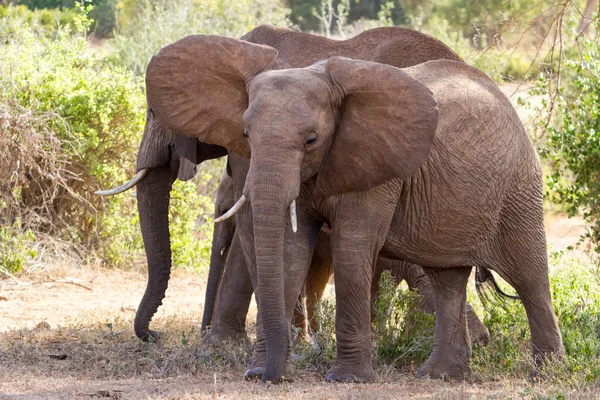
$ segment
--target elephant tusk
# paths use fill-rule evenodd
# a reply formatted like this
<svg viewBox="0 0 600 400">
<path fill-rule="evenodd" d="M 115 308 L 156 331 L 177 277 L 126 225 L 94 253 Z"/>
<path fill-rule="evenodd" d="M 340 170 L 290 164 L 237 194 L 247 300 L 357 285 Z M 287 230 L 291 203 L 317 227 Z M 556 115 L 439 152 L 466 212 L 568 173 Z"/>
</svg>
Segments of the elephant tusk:
<svg viewBox="0 0 600 400">
<path fill-rule="evenodd" d="M 107 190 L 100 190 L 95 192 L 95 194 L 106 196 L 115 195 L 126 191 L 134 186 L 146 177 L 151 169 L 146 168 L 139 171 L 130 181 L 123 185 L 113 189 Z"/>
<path fill-rule="evenodd" d="M 297 231 L 297 217 L 296 204 L 296 200 L 295 200 L 291 203 L 290 208 L 290 214 L 292 229 L 292 230 L 295 234 Z"/>
<path fill-rule="evenodd" d="M 214 223 L 219 223 L 224 221 L 234 215 L 242 206 L 245 203 L 246 199 L 245 195 L 242 195 L 240 198 L 232 208 L 224 214 L 218 218 L 214 220 Z"/>
</svg>

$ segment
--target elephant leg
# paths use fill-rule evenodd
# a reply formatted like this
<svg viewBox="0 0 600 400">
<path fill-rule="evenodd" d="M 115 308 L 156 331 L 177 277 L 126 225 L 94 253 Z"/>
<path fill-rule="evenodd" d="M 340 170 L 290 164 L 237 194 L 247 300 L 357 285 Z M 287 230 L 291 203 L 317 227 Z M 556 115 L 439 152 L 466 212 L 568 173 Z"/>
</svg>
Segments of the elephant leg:
<svg viewBox="0 0 600 400">
<path fill-rule="evenodd" d="M 326 374 L 326 381 L 355 382 L 372 382 L 376 378 L 372 362 L 371 290 L 374 271 L 378 255 L 386 238 L 395 208 L 395 203 L 382 204 L 378 207 L 368 207 L 372 202 L 371 198 L 350 197 L 348 206 L 338 205 L 336 217 L 332 224 L 332 236 L 331 243 L 333 259 L 336 300 L 336 361 Z M 353 196 L 378 196 L 377 190 L 372 192 Z"/>
<path fill-rule="evenodd" d="M 539 367 L 549 358 L 555 357 L 560 358 L 564 357 L 564 349 L 560 332 L 552 304 L 549 283 L 547 255 L 545 233 L 543 227 L 543 211 L 540 203 L 539 210 L 525 209 L 520 210 L 518 205 L 512 208 L 511 212 L 516 214 L 502 223 L 501 231 L 494 249 L 486 265 L 494 270 L 516 290 L 524 306 L 529 322 L 534 358 L 536 363 Z"/>
<path fill-rule="evenodd" d="M 482 346 L 488 346 L 490 342 L 490 334 L 488 329 L 478 317 L 470 303 L 466 302 L 467 324 L 469 332 L 469 336 L 472 344 L 476 344 Z"/>
<path fill-rule="evenodd" d="M 318 241 L 312 261 L 308 276 L 305 285 L 306 307 L 306 315 L 308 319 L 308 326 L 311 332 L 317 332 L 319 324 L 317 318 L 317 304 L 323 297 L 324 292 L 331 276 L 333 272 L 333 262 L 331 256 L 331 251 L 329 243 L 330 239 L 328 234 L 321 232 L 318 237 Z"/>
<path fill-rule="evenodd" d="M 417 377 L 428 377 L 442 379 L 446 377 L 456 379 L 463 379 L 471 374 L 470 366 L 471 346 L 467 327 L 466 306 L 466 286 L 472 267 L 458 267 L 456 268 L 424 268 L 435 292 L 436 320 L 435 338 L 432 352 L 430 356 L 417 373 Z"/>
<path fill-rule="evenodd" d="M 245 340 L 247 337 L 245 329 L 246 319 L 253 291 L 239 236 L 235 234 L 227 257 L 226 266 L 217 295 L 213 319 L 210 331 L 203 340 L 203 343 L 214 344 L 226 340 Z"/>
<path fill-rule="evenodd" d="M 301 328 L 303 337 L 318 330 L 317 310 L 317 304 L 322 298 L 326 287 L 333 272 L 330 244 L 330 235 L 322 230 L 319 233 L 316 246 L 306 280 L 301 295 L 298 299 L 297 306 L 294 313 L 294 327 Z"/>
</svg>

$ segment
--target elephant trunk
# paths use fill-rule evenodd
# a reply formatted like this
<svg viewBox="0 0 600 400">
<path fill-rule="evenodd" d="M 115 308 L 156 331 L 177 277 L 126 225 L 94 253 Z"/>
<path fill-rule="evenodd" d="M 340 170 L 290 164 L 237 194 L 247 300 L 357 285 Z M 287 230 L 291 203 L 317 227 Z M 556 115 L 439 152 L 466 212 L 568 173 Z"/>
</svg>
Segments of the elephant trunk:
<svg viewBox="0 0 600 400">
<path fill-rule="evenodd" d="M 233 238 L 235 227 L 232 218 L 221 223 L 215 224 L 214 229 L 208 280 L 206 290 L 205 301 L 201 328 L 201 332 L 205 333 L 207 328 L 212 324 L 215 303 L 224 270 L 228 252 Z"/>
<path fill-rule="evenodd" d="M 251 166 L 246 183 L 250 196 L 252 206 L 258 289 L 257 288 L 259 311 L 262 321 L 267 353 L 267 359 L 262 381 L 279 382 L 284 375 L 289 350 L 290 330 L 289 321 L 286 315 L 284 280 L 284 240 L 286 223 L 289 219 L 289 206 L 298 195 L 300 159 L 296 168 L 290 168 L 290 160 L 297 158 L 292 154 L 281 154 L 262 157 L 258 153 L 251 161 Z M 266 166 L 264 162 L 259 164 L 258 159 L 267 160 Z"/>
<path fill-rule="evenodd" d="M 170 192 L 176 176 L 168 166 L 152 168 L 145 179 L 137 184 L 137 192 L 138 208 L 142 233 L 148 264 L 148 280 L 146 290 L 137 311 L 134 323 L 134 329 L 137 337 L 145 341 L 152 335 L 149 329 L 149 323 L 164 299 L 170 276 L 171 262 L 170 234 L 168 216 L 170 197 Z"/>
</svg>

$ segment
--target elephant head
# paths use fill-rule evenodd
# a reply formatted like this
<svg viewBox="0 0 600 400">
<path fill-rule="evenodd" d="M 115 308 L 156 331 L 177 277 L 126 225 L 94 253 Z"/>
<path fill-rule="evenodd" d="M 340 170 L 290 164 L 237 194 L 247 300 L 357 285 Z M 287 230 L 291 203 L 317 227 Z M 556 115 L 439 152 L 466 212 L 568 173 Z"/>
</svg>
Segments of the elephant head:
<svg viewBox="0 0 600 400">
<path fill-rule="evenodd" d="M 164 48 L 151 60 L 147 70 L 148 104 L 167 129 L 244 154 L 253 152 L 243 194 L 251 200 L 257 269 L 258 301 L 267 347 L 267 364 L 262 380 L 278 381 L 282 375 L 287 354 L 289 330 L 284 308 L 283 275 L 284 236 L 288 212 L 293 211 L 302 181 L 314 180 L 314 196 L 326 197 L 347 192 L 367 190 L 392 179 L 409 177 L 416 173 L 429 154 L 436 129 L 438 113 L 437 104 L 429 90 L 409 74 L 397 68 L 377 63 L 334 57 L 302 69 L 269 71 L 277 55 L 276 49 L 228 38 L 198 35 L 187 37 Z"/>
<path fill-rule="evenodd" d="M 208 279 L 207 284 L 201 330 L 204 333 L 212 321 L 215 303 L 228 254 L 229 249 L 231 245 L 235 231 L 235 218 L 230 218 L 220 223 L 215 223 L 213 235 Z M 233 208 L 234 204 L 234 198 L 233 181 L 228 167 L 224 169 L 217 191 L 215 203 L 215 219 L 217 219 Z"/>
</svg>

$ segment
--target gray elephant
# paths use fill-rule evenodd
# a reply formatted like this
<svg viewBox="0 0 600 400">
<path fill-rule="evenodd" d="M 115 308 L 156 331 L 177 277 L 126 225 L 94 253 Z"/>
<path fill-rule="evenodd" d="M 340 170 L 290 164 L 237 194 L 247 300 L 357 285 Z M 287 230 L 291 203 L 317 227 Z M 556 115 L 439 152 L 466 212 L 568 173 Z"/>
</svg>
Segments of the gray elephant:
<svg viewBox="0 0 600 400">
<path fill-rule="evenodd" d="M 145 340 L 156 333 L 149 330 L 150 321 L 161 303 L 168 285 L 171 263 L 171 255 L 168 220 L 168 213 L 170 190 L 175 179 L 187 180 L 194 176 L 196 165 L 208 159 L 222 156 L 232 149 L 228 164 L 234 178 L 233 183 L 236 198 L 241 195 L 249 165 L 247 146 L 226 148 L 221 146 L 207 144 L 211 139 L 202 140 L 192 137 L 183 136 L 170 129 L 149 106 L 144 134 L 138 153 L 137 174 L 130 182 L 116 189 L 98 192 L 107 195 L 117 194 L 137 185 L 138 209 L 148 264 L 148 282 L 145 294 L 138 308 L 134 325 L 136 334 L 140 339 Z M 339 41 L 296 31 L 268 26 L 259 26 L 242 37 L 245 41 L 267 45 L 278 50 L 279 55 L 272 69 L 307 66 L 319 60 L 335 55 L 347 56 L 357 59 L 371 60 L 400 67 L 412 66 L 433 59 L 448 59 L 460 61 L 460 57 L 440 41 L 416 31 L 398 27 L 379 28 L 366 31 L 349 40 Z M 252 216 L 249 205 L 241 206 L 237 217 L 239 228 L 229 250 L 231 264 L 239 267 L 225 269 L 221 284 L 227 286 L 218 293 L 239 293 L 234 302 L 216 301 L 215 312 L 210 335 L 222 338 L 238 334 L 240 327 L 245 325 L 245 314 L 238 310 L 247 310 L 252 286 L 247 284 L 252 280 L 256 287 L 256 274 L 248 274 L 248 267 L 255 271 L 252 229 Z M 237 97 L 234 85 L 244 85 L 243 79 L 239 79 L 233 86 L 229 85 L 225 93 L 231 93 L 230 101 L 223 101 L 221 111 L 211 116 L 220 122 L 206 128 L 217 137 L 226 137 L 222 131 L 243 132 L 242 123 L 238 121 L 232 125 L 227 114 L 238 115 L 247 108 L 247 96 Z M 292 246 L 297 246 L 298 252 L 290 263 L 307 266 L 312 255 L 313 242 L 310 246 L 294 239 Z M 303 267 L 298 269 L 299 280 L 305 273 Z M 152 83 L 147 80 L 147 92 L 151 91 Z M 204 58 L 201 53 L 194 53 L 194 57 Z M 243 313 L 244 320 L 238 318 Z"/>
<path fill-rule="evenodd" d="M 313 332 L 317 331 L 316 305 L 321 300 L 328 282 L 333 272 L 333 261 L 331 257 L 330 238 L 330 229 L 324 226 L 319 233 L 315 249 L 304 285 L 295 307 L 292 327 L 299 331 L 301 336 L 305 336 L 309 329 Z M 229 218 L 220 223 L 215 223 L 209 276 L 207 284 L 201 330 L 205 332 L 212 322 L 215 300 L 225 267 L 227 255 L 235 234 L 235 218 Z M 390 271 L 397 285 L 405 280 L 408 287 L 421 295 L 420 310 L 429 313 L 435 313 L 435 294 L 427 276 L 421 267 L 402 261 L 379 258 L 376 267 L 372 283 L 371 298 L 373 303 L 378 292 L 380 277 L 383 271 Z M 233 208 L 235 202 L 233 191 L 233 180 L 228 168 L 224 168 L 216 193 L 215 208 L 215 219 L 219 218 Z M 246 319 L 247 310 L 233 308 L 226 304 L 219 308 L 224 309 L 232 309 L 240 315 L 229 316 L 235 321 L 229 325 L 235 328 L 218 335 L 208 335 L 204 341 L 210 343 L 231 339 L 246 338 L 245 327 L 238 324 Z M 490 337 L 489 332 L 475 313 L 471 305 L 467 302 L 466 306 L 469 335 L 473 344 L 488 345 Z M 240 291 L 221 296 L 221 301 L 239 303 Z M 229 279 L 239 280 L 244 274 L 230 274 Z M 241 266 L 229 263 L 227 267 L 237 271 Z M 242 291 L 249 297 L 252 292 Z M 249 298 L 242 303 L 249 304 Z M 243 281 L 235 286 L 242 286 Z"/>
<path fill-rule="evenodd" d="M 511 104 L 486 74 L 457 61 L 437 60 L 402 69 L 376 62 L 334 57 L 303 68 L 272 70 L 278 54 L 274 48 L 223 37 L 198 35 L 187 37 L 162 49 L 151 61 L 146 74 L 148 107 L 168 130 L 224 147 L 235 154 L 253 154 L 238 206 L 244 215 L 237 227 L 249 230 L 240 235 L 258 301 L 260 326 L 254 363 L 248 374 L 274 383 L 289 375 L 290 320 L 308 268 L 307 255 L 311 254 L 323 223 L 330 225 L 336 296 L 336 361 L 325 377 L 330 381 L 373 381 L 370 316 L 370 289 L 377 256 L 423 265 L 436 293 L 436 331 L 433 352 L 417 374 L 422 376 L 463 378 L 470 373 L 471 348 L 466 323 L 466 282 L 473 265 L 495 270 L 516 289 L 528 314 L 535 362 L 565 354 L 550 297 L 542 202 L 543 192 L 538 156 Z"/>
</svg>

